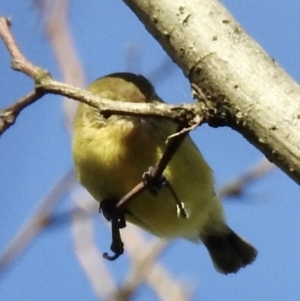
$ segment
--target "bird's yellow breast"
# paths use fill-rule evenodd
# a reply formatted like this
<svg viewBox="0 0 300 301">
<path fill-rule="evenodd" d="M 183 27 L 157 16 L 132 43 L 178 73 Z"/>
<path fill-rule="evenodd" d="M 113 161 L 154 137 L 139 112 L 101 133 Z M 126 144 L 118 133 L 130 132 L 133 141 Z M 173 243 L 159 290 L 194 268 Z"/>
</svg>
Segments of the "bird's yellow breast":
<svg viewBox="0 0 300 301">
<path fill-rule="evenodd" d="M 166 148 L 165 142 L 168 136 L 174 133 L 176 125 L 168 121 L 128 117 L 112 116 L 108 119 L 103 121 L 102 125 L 93 127 L 88 124 L 75 125 L 73 145 L 73 151 L 76 171 L 79 180 L 98 202 L 107 198 L 120 199 L 141 181 L 143 173 L 147 171 L 150 166 L 155 166 Z M 187 219 L 181 218 L 177 216 L 176 204 L 174 199 L 167 188 L 163 187 L 156 197 L 146 190 L 129 204 L 128 208 L 132 215 L 128 215 L 127 219 L 158 236 L 167 237 L 176 237 L 180 236 L 191 238 L 198 236 L 208 219 L 219 219 L 222 215 L 222 210 L 214 194 L 211 170 L 190 138 L 187 137 L 165 170 L 164 175 L 171 184 L 181 202 L 183 202 L 189 215 Z"/>
</svg>

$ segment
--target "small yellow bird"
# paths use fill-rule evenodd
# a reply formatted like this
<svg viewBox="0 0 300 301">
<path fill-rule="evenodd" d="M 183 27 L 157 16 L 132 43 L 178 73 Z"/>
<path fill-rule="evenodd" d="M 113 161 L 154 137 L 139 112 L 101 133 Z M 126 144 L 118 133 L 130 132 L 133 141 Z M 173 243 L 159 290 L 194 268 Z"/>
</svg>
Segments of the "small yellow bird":
<svg viewBox="0 0 300 301">
<path fill-rule="evenodd" d="M 237 272 L 241 268 L 253 262 L 257 254 L 256 249 L 240 237 L 226 225 L 221 202 L 214 192 L 212 171 L 189 136 L 183 142 L 165 170 L 163 174 L 174 190 L 180 201 L 184 204 L 188 217 L 184 218 L 178 216 L 173 193 L 164 185 L 155 196 L 150 190 L 146 189 L 127 205 L 125 216 L 126 220 L 137 225 L 156 236 L 170 239 L 177 238 L 184 238 L 194 242 L 202 241 L 207 249 L 217 270 L 225 274 Z M 171 121 L 153 118 L 115 115 L 107 116 L 103 115 L 96 109 L 81 102 L 76 116 L 73 141 L 73 154 L 76 172 L 79 181 L 97 201 L 119 200 L 141 181 L 143 173 L 158 162 L 165 150 L 167 137 L 176 131 L 177 125 Z M 108 99 L 127 102 L 142 102 L 153 103 L 162 101 L 157 95 L 151 83 L 143 76 L 130 73 L 114 73 L 96 80 L 86 90 Z"/>
</svg>

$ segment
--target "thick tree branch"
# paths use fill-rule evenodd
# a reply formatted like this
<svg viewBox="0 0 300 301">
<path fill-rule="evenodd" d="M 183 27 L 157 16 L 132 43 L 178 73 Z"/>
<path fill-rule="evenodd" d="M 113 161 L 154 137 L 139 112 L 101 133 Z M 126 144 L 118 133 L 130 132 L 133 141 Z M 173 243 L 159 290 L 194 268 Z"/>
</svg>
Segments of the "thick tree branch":
<svg viewBox="0 0 300 301">
<path fill-rule="evenodd" d="M 209 115 L 206 120 L 213 126 L 229 126 L 241 133 L 249 142 L 253 144 L 265 154 L 269 160 L 275 163 L 286 173 L 298 183 L 300 183 L 300 130 L 300 88 L 263 50 L 259 45 L 252 40 L 226 10 L 218 0 L 154 0 L 150 1 L 136 0 L 123 0 L 136 14 L 175 62 L 181 67 L 184 73 L 190 80 L 194 88 L 195 96 Z"/>
</svg>

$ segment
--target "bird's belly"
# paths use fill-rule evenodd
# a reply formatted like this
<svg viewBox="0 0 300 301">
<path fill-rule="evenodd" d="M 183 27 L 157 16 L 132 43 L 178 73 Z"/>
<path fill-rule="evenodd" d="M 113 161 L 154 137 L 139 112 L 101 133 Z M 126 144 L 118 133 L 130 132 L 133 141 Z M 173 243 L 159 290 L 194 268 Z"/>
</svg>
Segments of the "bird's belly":
<svg viewBox="0 0 300 301">
<path fill-rule="evenodd" d="M 212 216 L 218 220 L 222 215 L 220 204 L 214 194 L 211 172 L 198 150 L 188 136 L 163 172 L 179 199 L 184 205 L 189 216 L 185 218 L 178 216 L 175 199 L 168 189 L 164 186 L 155 197 L 148 189 L 144 191 L 130 202 L 127 208 L 130 213 L 126 215 L 127 220 L 158 236 L 170 238 L 175 237 L 183 237 L 191 239 L 197 238 L 207 222 Z M 147 171 L 150 166 L 155 166 L 165 149 L 165 139 L 156 136 L 154 132 L 137 131 L 128 136 L 108 136 L 100 141 L 93 139 L 89 147 L 88 156 L 77 163 L 81 165 L 79 179 L 96 200 L 100 201 L 104 199 L 120 199 L 142 180 L 143 173 Z"/>
<path fill-rule="evenodd" d="M 141 227 L 155 235 L 161 237 L 169 238 L 182 237 L 194 240 L 200 237 L 199 235 L 207 222 L 207 218 L 213 205 L 208 202 L 209 199 L 199 197 L 196 199 L 192 199 L 188 196 L 185 195 L 185 191 L 174 188 L 178 197 L 183 204 L 188 215 L 187 218 L 180 216 L 178 213 L 175 200 L 173 196 L 167 188 L 163 187 L 155 197 L 149 190 L 145 191 L 130 203 L 128 207 L 129 211 L 133 214 L 127 214 L 127 220 Z"/>
</svg>

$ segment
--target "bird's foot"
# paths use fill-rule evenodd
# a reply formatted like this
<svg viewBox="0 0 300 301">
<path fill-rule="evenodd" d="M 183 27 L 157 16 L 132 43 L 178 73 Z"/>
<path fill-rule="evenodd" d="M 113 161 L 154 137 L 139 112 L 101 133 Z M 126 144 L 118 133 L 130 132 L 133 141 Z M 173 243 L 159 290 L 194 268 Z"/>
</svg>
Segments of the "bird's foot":
<svg viewBox="0 0 300 301">
<path fill-rule="evenodd" d="M 156 196 L 159 192 L 162 187 L 166 187 L 169 190 L 173 197 L 176 204 L 177 214 L 178 217 L 188 218 L 188 214 L 185 208 L 184 203 L 180 201 L 176 193 L 171 184 L 166 177 L 162 175 L 158 180 L 153 181 L 155 171 L 155 167 L 149 167 L 148 171 L 143 174 L 142 179 L 143 180 L 145 184 L 147 184 L 149 190 L 152 194 Z"/>
<path fill-rule="evenodd" d="M 154 181 L 154 179 L 155 167 L 151 167 L 153 166 L 149 167 L 148 171 L 144 172 L 142 176 L 142 178 L 143 182 L 147 185 L 149 190 L 152 194 L 156 196 L 162 187 L 166 185 L 168 182 L 168 180 L 163 175 L 158 179 Z"/>
</svg>

